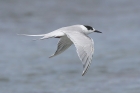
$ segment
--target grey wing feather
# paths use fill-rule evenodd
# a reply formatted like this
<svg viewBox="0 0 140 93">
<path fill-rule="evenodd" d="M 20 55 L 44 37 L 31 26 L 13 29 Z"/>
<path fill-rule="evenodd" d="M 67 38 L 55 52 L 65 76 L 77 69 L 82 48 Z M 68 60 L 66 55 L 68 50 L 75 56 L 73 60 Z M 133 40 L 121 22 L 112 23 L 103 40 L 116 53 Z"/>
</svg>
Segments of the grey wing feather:
<svg viewBox="0 0 140 93">
<path fill-rule="evenodd" d="M 66 36 L 62 36 L 64 37 L 61 37 L 59 42 L 58 43 L 57 49 L 55 53 L 51 56 L 49 58 L 53 57 L 63 52 L 67 49 L 73 44 L 71 40 Z"/>
<path fill-rule="evenodd" d="M 84 70 L 83 71 L 82 76 L 85 74 L 89 67 L 93 57 L 94 48 L 93 47 L 94 42 L 93 41 L 91 38 L 82 33 L 77 31 L 73 32 L 67 31 L 68 32 L 63 32 L 69 37 L 67 38 L 71 38 L 70 39 L 74 44 L 77 50 L 78 55 L 80 59 L 82 62 Z"/>
</svg>

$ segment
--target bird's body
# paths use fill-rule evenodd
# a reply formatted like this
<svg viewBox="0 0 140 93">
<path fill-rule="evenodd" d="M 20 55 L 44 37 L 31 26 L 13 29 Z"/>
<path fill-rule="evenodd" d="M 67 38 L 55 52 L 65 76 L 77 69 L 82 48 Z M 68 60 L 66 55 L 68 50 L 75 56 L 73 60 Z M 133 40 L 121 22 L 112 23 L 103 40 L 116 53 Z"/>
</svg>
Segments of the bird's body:
<svg viewBox="0 0 140 93">
<path fill-rule="evenodd" d="M 21 35 L 32 36 L 43 36 L 43 37 L 39 39 L 43 40 L 41 39 L 54 38 L 52 37 L 56 38 L 60 38 L 60 40 L 59 40 L 56 52 L 52 55 L 49 57 L 53 57 L 61 53 L 67 49 L 73 44 L 75 45 L 77 52 L 79 57 L 82 62 L 84 70 L 83 71 L 82 76 L 84 75 L 89 67 L 92 60 L 93 55 L 94 51 L 94 44 L 93 40 L 89 37 L 87 35 L 93 32 L 96 32 L 101 33 L 101 32 L 96 30 L 90 26 L 82 25 L 72 25 L 74 26 L 63 27 L 61 28 L 46 34 L 36 35 L 31 35 L 23 34 Z"/>
</svg>

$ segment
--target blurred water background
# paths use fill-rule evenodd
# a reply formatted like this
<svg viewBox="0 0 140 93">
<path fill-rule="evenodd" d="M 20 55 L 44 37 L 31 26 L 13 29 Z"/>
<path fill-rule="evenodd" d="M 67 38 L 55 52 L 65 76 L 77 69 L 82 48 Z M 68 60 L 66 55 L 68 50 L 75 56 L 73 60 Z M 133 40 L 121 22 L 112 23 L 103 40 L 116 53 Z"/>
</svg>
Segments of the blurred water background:
<svg viewBox="0 0 140 93">
<path fill-rule="evenodd" d="M 140 28 L 140 0 L 0 0 L 0 93 L 140 93 Z M 52 39 L 37 41 L 32 41 L 32 39 L 36 39 L 36 37 L 27 37 L 15 35 L 18 33 L 23 34 L 40 34 L 47 33 L 54 30 L 64 26 L 74 25 L 76 24 L 83 24 L 92 26 L 97 29 L 103 32 L 102 34 L 94 33 L 89 36 L 94 39 L 95 45 L 95 51 L 92 64 L 85 76 L 81 76 L 83 68 L 81 62 L 78 57 L 75 50 L 76 50 L 74 46 L 70 47 L 67 51 L 60 55 L 50 59 L 48 57 L 55 52 L 58 39 Z"/>
</svg>

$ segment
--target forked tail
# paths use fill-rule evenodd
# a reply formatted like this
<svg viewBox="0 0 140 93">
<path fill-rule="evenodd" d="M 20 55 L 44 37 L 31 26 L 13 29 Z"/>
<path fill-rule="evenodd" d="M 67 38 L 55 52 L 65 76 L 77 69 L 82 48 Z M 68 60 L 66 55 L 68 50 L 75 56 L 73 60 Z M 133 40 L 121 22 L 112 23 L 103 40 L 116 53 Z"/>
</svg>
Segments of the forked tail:
<svg viewBox="0 0 140 93">
<path fill-rule="evenodd" d="M 34 37 L 39 36 L 43 36 L 42 38 L 38 38 L 41 40 L 53 37 L 54 36 L 52 36 L 48 34 L 43 34 L 35 35 L 23 34 L 16 34 L 18 35 L 31 36 L 36 36 Z M 35 40 L 37 40 L 36 38 Z"/>
<path fill-rule="evenodd" d="M 45 34 L 34 35 L 24 34 L 16 34 L 19 35 L 30 36 L 44 36 Z"/>
</svg>

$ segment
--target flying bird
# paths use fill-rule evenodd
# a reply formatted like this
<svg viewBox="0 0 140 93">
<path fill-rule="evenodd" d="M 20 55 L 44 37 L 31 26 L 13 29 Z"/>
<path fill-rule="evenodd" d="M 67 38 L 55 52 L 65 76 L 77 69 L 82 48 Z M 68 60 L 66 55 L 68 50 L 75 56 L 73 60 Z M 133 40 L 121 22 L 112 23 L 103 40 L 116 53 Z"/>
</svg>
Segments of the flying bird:
<svg viewBox="0 0 140 93">
<path fill-rule="evenodd" d="M 94 43 L 93 39 L 88 36 L 88 34 L 93 33 L 91 32 L 103 33 L 101 32 L 97 30 L 96 30 L 90 26 L 86 25 L 73 25 L 71 26 L 63 27 L 46 34 L 32 35 L 24 34 L 20 34 L 18 35 L 33 36 L 41 36 L 43 37 L 39 39 L 41 40 L 51 38 L 60 38 L 60 40 L 59 40 L 56 52 L 52 55 L 51 54 L 50 58 L 55 56 L 63 52 L 67 49 L 73 44 L 75 45 L 77 53 L 79 57 L 82 62 L 83 66 L 83 69 L 82 76 L 86 73 L 92 61 L 94 50 Z"/>
</svg>

